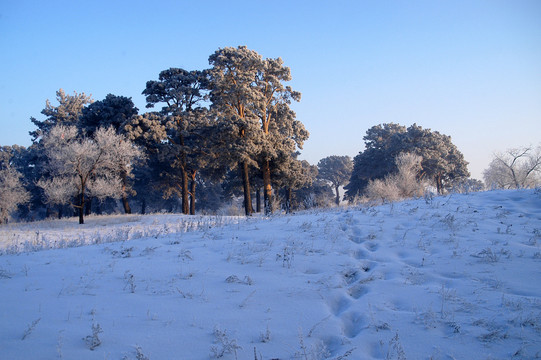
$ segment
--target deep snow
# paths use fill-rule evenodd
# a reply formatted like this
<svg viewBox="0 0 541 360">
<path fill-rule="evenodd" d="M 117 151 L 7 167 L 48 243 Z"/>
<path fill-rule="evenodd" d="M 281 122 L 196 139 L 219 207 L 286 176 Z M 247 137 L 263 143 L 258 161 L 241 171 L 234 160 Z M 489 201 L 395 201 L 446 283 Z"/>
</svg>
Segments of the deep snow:
<svg viewBox="0 0 541 360">
<path fill-rule="evenodd" d="M 0 359 L 216 359 L 500 359 L 541 357 L 541 195 L 531 190 L 496 191 L 413 200 L 376 207 L 354 207 L 253 219 L 196 217 L 166 215 L 90 218 L 84 226 L 58 221 L 0 227 L 0 290 Z"/>
</svg>

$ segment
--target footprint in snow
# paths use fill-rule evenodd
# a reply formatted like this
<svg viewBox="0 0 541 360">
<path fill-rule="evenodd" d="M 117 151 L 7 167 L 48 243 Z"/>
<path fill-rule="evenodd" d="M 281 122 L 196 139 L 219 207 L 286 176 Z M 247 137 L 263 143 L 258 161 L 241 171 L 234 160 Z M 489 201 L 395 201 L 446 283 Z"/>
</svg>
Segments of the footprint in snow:
<svg viewBox="0 0 541 360">
<path fill-rule="evenodd" d="M 379 248 L 379 244 L 378 244 L 374 242 L 367 242 L 365 245 L 365 247 L 368 251 L 373 252 L 374 252 Z"/>
<path fill-rule="evenodd" d="M 342 315 L 343 331 L 344 335 L 351 339 L 356 337 L 362 330 L 366 325 L 366 321 L 364 317 L 360 313 L 356 312 L 350 312 Z"/>
<path fill-rule="evenodd" d="M 368 293 L 369 292 L 368 288 L 364 285 L 360 284 L 356 284 L 352 286 L 352 287 L 348 289 L 348 293 L 353 299 L 357 300 Z"/>
<path fill-rule="evenodd" d="M 341 294 L 340 294 L 329 301 L 328 304 L 331 312 L 334 316 L 338 316 L 347 310 L 351 305 L 351 300 Z"/>
</svg>

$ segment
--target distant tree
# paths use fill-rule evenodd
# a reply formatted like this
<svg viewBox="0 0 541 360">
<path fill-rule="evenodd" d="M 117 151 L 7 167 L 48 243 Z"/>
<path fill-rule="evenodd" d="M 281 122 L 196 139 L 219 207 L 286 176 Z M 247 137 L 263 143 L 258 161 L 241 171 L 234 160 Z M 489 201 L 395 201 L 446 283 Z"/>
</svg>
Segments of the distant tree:
<svg viewBox="0 0 541 360">
<path fill-rule="evenodd" d="M 323 180 L 330 182 L 334 188 L 336 195 L 335 201 L 336 205 L 340 205 L 340 200 L 339 187 L 347 184 L 350 179 L 353 168 L 353 164 L 352 159 L 348 156 L 339 156 L 333 155 L 320 160 L 318 164 L 318 177 Z"/>
<path fill-rule="evenodd" d="M 19 206 L 18 216 L 27 216 L 32 205 L 33 198 L 37 192 L 35 184 L 35 167 L 32 162 L 31 159 L 33 155 L 31 150 L 32 146 L 29 148 L 17 145 L 10 146 L 0 146 L 0 170 L 6 170 L 10 169 L 9 173 L 18 175 L 19 177 L 20 183 L 28 194 L 28 199 L 24 203 L 30 202 L 29 206 L 23 207 Z M 0 198 L 2 195 L 0 191 Z"/>
<path fill-rule="evenodd" d="M 425 129 L 415 124 L 407 128 L 402 140 L 403 147 L 401 152 L 408 152 L 422 157 L 422 167 L 423 171 L 422 176 L 427 180 L 432 181 L 435 185 L 439 194 L 442 194 L 446 189 L 451 188 L 454 182 L 463 180 L 469 177 L 470 175 L 467 169 L 468 162 L 465 161 L 463 155 L 451 141 L 451 137 L 429 129 Z"/>
<path fill-rule="evenodd" d="M 365 150 L 359 153 L 354 159 L 354 166 L 350 182 L 346 187 L 346 196 L 350 200 L 364 192 L 370 180 L 382 179 L 387 175 L 397 171 L 395 159 L 399 153 L 404 152 L 415 154 L 422 157 L 421 165 L 423 170 L 422 177 L 433 182 L 439 193 L 452 186 L 453 182 L 459 181 L 468 177 L 467 163 L 462 154 L 451 141 L 450 137 L 428 129 L 423 129 L 415 124 L 408 128 L 393 123 L 374 126 L 368 130 L 365 138 Z"/>
<path fill-rule="evenodd" d="M 394 159 L 401 151 L 401 137 L 406 132 L 406 128 L 398 124 L 390 123 L 370 127 L 363 138 L 365 142 L 365 150 L 360 152 L 353 160 L 354 165 L 349 183 L 345 186 L 346 194 L 346 198 L 350 201 L 364 192 L 370 180 L 378 179 L 382 179 L 388 174 L 396 170 Z"/>
<path fill-rule="evenodd" d="M 56 97 L 59 104 L 58 106 L 51 105 L 50 101 L 46 99 L 46 105 L 41 113 L 46 116 L 46 120 L 38 120 L 32 117 L 31 121 L 37 126 L 36 130 L 30 132 L 33 142 L 37 142 L 40 137 L 46 135 L 54 126 L 59 125 L 69 126 L 73 125 L 77 126 L 83 110 L 84 106 L 93 102 L 91 95 L 87 95 L 84 93 L 77 94 L 75 91 L 73 95 L 67 95 L 62 88 L 56 92 Z"/>
<path fill-rule="evenodd" d="M 485 185 L 481 180 L 475 179 L 464 179 L 459 181 L 453 182 L 452 186 L 451 191 L 457 193 L 466 193 L 483 191 L 485 189 Z"/>
<path fill-rule="evenodd" d="M 127 168 L 123 169 L 127 174 L 131 173 L 131 164 L 138 158 L 142 156 L 142 152 L 123 136 L 117 135 L 112 128 L 105 129 L 101 128 L 96 131 L 93 138 L 79 138 L 76 127 L 59 125 L 51 128 L 48 134 L 42 139 L 47 159 L 47 169 L 50 176 L 39 181 L 37 185 L 44 189 L 47 204 L 65 204 L 75 197 L 76 201 L 73 206 L 78 209 L 80 225 L 84 223 L 84 208 L 88 195 L 102 200 L 108 197 L 121 198 L 123 190 L 119 163 L 127 164 Z"/>
<path fill-rule="evenodd" d="M 537 186 L 541 184 L 541 145 L 536 148 L 528 147 L 509 149 L 502 153 L 496 153 L 489 166 L 483 173 L 486 185 L 490 188 L 508 189 L 515 188 L 529 188 Z"/>
<path fill-rule="evenodd" d="M 30 199 L 30 193 L 25 188 L 21 180 L 22 174 L 12 166 L 12 160 L 14 156 L 14 152 L 18 152 L 23 148 L 16 145 L 12 147 L 1 147 L 0 150 L 0 224 L 7 222 L 11 213 L 17 209 L 21 205 L 27 203 Z"/>
<path fill-rule="evenodd" d="M 294 196 L 297 200 L 298 204 L 306 209 L 317 208 L 327 208 L 335 204 L 335 199 L 336 197 L 331 187 L 328 182 L 318 178 L 316 178 L 312 183 L 302 187 L 299 189 L 294 191 Z"/>
<path fill-rule="evenodd" d="M 316 178 L 318 173 L 318 169 L 317 166 L 309 164 L 306 160 L 297 160 L 298 153 L 282 158 L 281 163 L 278 168 L 276 180 L 277 185 L 283 188 L 285 192 L 284 207 L 286 213 L 290 213 L 295 207 L 293 203 L 293 194 L 295 190 L 301 189 L 312 185 Z"/>
</svg>

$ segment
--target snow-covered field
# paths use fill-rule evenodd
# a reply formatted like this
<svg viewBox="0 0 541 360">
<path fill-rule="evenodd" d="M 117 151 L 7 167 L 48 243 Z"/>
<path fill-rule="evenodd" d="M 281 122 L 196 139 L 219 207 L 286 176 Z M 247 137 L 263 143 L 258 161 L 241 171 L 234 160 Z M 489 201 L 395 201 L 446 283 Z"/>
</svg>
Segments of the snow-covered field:
<svg viewBox="0 0 541 360">
<path fill-rule="evenodd" d="M 254 219 L 187 217 L 167 215 L 89 218 L 85 226 L 60 221 L 0 227 L 0 359 L 324 359 L 496 359 L 541 358 L 541 194 L 525 191 L 497 191 L 414 200 L 377 207 L 357 207 Z"/>
</svg>

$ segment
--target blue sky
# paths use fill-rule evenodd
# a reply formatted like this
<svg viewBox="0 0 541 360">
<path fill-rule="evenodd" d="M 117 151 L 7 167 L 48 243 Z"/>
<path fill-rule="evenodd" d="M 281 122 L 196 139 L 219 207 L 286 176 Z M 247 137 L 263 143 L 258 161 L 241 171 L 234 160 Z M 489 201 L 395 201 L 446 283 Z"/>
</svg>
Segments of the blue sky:
<svg viewBox="0 0 541 360">
<path fill-rule="evenodd" d="M 208 68 L 208 56 L 220 47 L 245 45 L 266 57 L 281 57 L 292 72 L 291 86 L 302 93 L 302 101 L 293 107 L 311 135 L 304 148 L 302 157 L 314 164 L 328 155 L 355 155 L 364 148 L 362 138 L 370 126 L 390 122 L 409 126 L 414 123 L 450 136 L 467 160 L 473 177 L 480 178 L 495 151 L 541 142 L 541 0 L 488 1 L 258 1 L 45 1 L 3 0 L 0 4 L 0 145 L 30 145 L 31 116 L 42 119 L 41 112 L 48 98 L 55 104 L 55 92 L 62 87 L 67 93 L 84 92 L 99 101 L 109 93 L 131 97 L 141 113 L 147 111 L 142 94 L 146 81 L 156 79 L 160 71 L 174 66 L 190 70 Z"/>
</svg>

